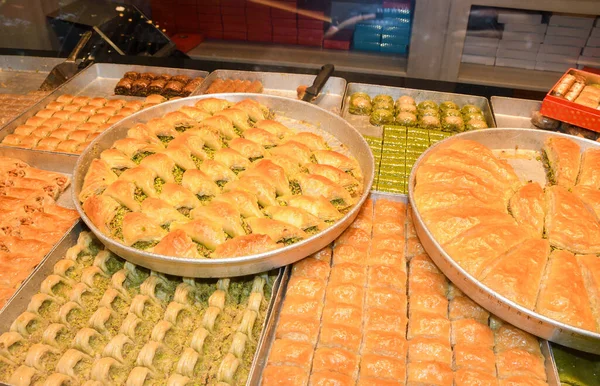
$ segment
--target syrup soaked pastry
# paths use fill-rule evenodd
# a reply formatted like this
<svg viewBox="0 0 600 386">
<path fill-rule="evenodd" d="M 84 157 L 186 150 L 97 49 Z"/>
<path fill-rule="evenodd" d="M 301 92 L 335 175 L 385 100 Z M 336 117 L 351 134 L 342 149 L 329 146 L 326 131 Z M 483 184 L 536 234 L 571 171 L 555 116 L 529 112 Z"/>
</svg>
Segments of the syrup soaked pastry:
<svg viewBox="0 0 600 386">
<path fill-rule="evenodd" d="M 266 107 L 252 100 L 246 100 L 233 104 L 225 100 L 209 98 L 147 122 L 138 124 L 128 130 L 127 137 L 116 141 L 113 147 L 102 152 L 99 160 L 93 161 L 85 177 L 79 199 L 92 222 L 105 234 L 136 249 L 182 257 L 220 258 L 265 252 L 304 240 L 330 227 L 355 205 L 363 191 L 362 173 L 355 159 L 330 149 L 324 138 L 314 133 L 295 131 L 276 121 L 268 120 L 272 115 Z M 197 252 L 190 250 L 195 243 Z"/>
<path fill-rule="evenodd" d="M 44 280 L 38 293 L 32 297 L 26 311 L 13 320 L 9 331 L 0 336 L 0 380 L 7 384 L 83 385 L 164 383 L 169 384 L 187 384 L 193 379 L 201 379 L 207 384 L 246 385 L 266 317 L 275 278 L 269 273 L 233 279 L 205 280 L 166 276 L 126 262 L 110 252 L 99 248 L 100 244 L 90 233 L 81 232 L 77 244 L 67 250 L 65 257 L 56 263 L 53 273 Z"/>
<path fill-rule="evenodd" d="M 414 201 L 427 228 L 446 253 L 473 277 L 487 287 L 515 303 L 564 323 L 592 331 L 598 331 L 597 314 L 597 287 L 593 269 L 589 268 L 590 259 L 573 255 L 587 256 L 600 254 L 600 217 L 599 168 L 596 161 L 600 154 L 595 147 L 583 151 L 577 143 L 567 138 L 551 136 L 543 143 L 542 156 L 549 176 L 546 187 L 531 181 L 524 183 L 519 181 L 512 167 L 481 144 L 472 141 L 454 140 L 435 149 L 424 159 L 416 172 L 417 177 Z"/>
</svg>

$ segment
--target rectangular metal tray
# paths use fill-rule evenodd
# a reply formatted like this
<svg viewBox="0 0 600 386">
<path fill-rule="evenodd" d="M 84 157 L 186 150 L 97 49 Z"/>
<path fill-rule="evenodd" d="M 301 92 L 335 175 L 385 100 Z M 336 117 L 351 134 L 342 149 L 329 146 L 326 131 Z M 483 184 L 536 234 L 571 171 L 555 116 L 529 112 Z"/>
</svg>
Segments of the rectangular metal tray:
<svg viewBox="0 0 600 386">
<path fill-rule="evenodd" d="M 79 234 L 83 231 L 90 231 L 80 219 L 46 257 L 34 270 L 15 293 L 0 312 L 0 334 L 9 331 L 11 324 L 22 312 L 26 311 L 27 307 L 32 296 L 39 292 L 41 284 L 46 277 L 52 273 L 56 262 L 64 257 L 68 249 L 76 245 Z M 273 316 L 278 313 L 282 302 L 282 294 L 283 290 L 287 285 L 287 281 L 289 277 L 289 270 L 286 266 L 278 270 L 278 274 L 273 284 L 271 297 L 263 325 L 261 334 L 254 357 L 247 383 L 248 386 L 258 384 L 252 381 L 260 372 L 261 367 L 260 364 L 264 361 L 265 345 L 268 341 L 267 336 L 267 331 L 271 328 Z"/>
<path fill-rule="evenodd" d="M 63 62 L 64 58 L 35 57 L 31 56 L 6 55 L 0 55 L 0 94 L 25 94 L 29 92 L 38 90 L 48 74 L 52 70 L 54 66 Z"/>
<path fill-rule="evenodd" d="M 489 103 L 486 98 L 477 96 L 415 89 L 396 87 L 357 83 L 349 83 L 346 89 L 342 111 L 342 117 L 354 126 L 361 134 L 376 137 L 381 137 L 383 131 L 382 127 L 373 125 L 369 123 L 369 116 L 355 115 L 348 112 L 350 96 L 356 92 L 364 92 L 373 97 L 380 94 L 386 94 L 391 96 L 395 100 L 401 96 L 406 95 L 414 98 L 417 104 L 425 100 L 431 100 L 439 104 L 445 101 L 452 101 L 460 105 L 468 104 L 472 104 L 480 108 L 483 113 L 487 123 L 490 128 L 496 127 L 496 123 Z"/>
<path fill-rule="evenodd" d="M 542 102 L 538 101 L 515 98 L 492 96 L 491 99 L 491 104 L 493 112 L 498 128 L 519 128 L 538 129 L 531 122 L 531 117 L 534 112 L 540 110 Z"/>
<path fill-rule="evenodd" d="M 286 73 L 266 72 L 261 72 L 230 70 L 214 70 L 192 95 L 204 95 L 214 80 L 219 79 L 236 79 L 253 81 L 258 80 L 262 82 L 264 90 L 264 94 L 287 97 L 293 99 L 298 99 L 296 89 L 301 85 L 311 86 L 316 76 L 316 75 Z M 341 111 L 344 92 L 346 88 L 346 83 L 345 79 L 337 77 L 330 77 L 317 98 L 313 103 L 324 109 L 339 115 Z"/>
<path fill-rule="evenodd" d="M 132 65 L 110 64 L 101 63 L 99 64 L 94 64 L 82 71 L 78 74 L 27 110 L 15 119 L 7 124 L 0 132 L 0 142 L 8 135 L 12 134 L 19 125 L 23 124 L 49 103 L 55 100 L 60 96 L 66 94 L 70 94 L 76 96 L 81 95 L 93 97 L 109 97 L 127 100 L 144 100 L 144 97 L 138 97 L 114 95 L 114 88 L 125 72 L 130 71 L 143 72 L 166 73 L 172 75 L 186 75 L 192 77 L 206 77 L 209 73 L 205 71 L 172 68 Z M 6 146 L 0 144 L 0 148 L 5 148 Z M 58 153 L 51 152 L 53 155 Z"/>
<path fill-rule="evenodd" d="M 252 375 L 253 384 L 259 384 L 262 376 L 262 372 L 266 365 L 270 349 L 275 339 L 275 334 L 280 315 L 281 307 L 285 298 L 285 292 L 287 289 L 287 283 L 291 274 L 291 266 L 288 266 L 285 273 L 288 276 L 285 281 L 285 285 L 280 287 L 280 293 L 278 296 L 279 307 L 275 308 L 264 333 L 265 340 L 262 344 L 261 351 L 262 357 L 258 359 L 256 371 Z M 547 382 L 549 386 L 560 386 L 560 381 L 556 365 L 549 342 L 547 340 L 539 339 L 541 351 L 545 359 L 545 367 L 547 378 Z M 403 202 L 408 204 L 408 196 L 404 194 L 397 194 L 374 191 L 371 191 L 370 198 L 374 201 L 381 199 L 385 199 L 398 202 Z"/>
</svg>

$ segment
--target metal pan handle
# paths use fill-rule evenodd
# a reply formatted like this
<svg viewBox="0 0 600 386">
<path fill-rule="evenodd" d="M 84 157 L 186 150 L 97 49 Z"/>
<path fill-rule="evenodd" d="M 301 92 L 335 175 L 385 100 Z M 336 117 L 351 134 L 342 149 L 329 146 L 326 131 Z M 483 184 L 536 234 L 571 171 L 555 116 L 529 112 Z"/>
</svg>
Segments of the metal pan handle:
<svg viewBox="0 0 600 386">
<path fill-rule="evenodd" d="M 322 66 L 313 83 L 306 91 L 306 93 L 312 95 L 310 96 L 316 97 L 320 92 L 334 71 L 335 69 L 333 64 L 326 64 Z"/>
<path fill-rule="evenodd" d="M 81 51 L 88 42 L 92 36 L 92 32 L 90 31 L 85 31 L 87 32 L 83 33 L 79 41 L 75 47 L 66 60 L 68 62 L 74 62 Z"/>
</svg>

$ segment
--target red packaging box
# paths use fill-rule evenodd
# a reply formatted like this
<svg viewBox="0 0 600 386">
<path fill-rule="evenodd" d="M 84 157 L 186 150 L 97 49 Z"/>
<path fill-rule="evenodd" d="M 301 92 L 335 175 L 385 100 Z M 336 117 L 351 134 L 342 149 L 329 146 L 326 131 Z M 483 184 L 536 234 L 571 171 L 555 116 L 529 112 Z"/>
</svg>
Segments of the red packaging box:
<svg viewBox="0 0 600 386">
<path fill-rule="evenodd" d="M 177 7 L 174 9 L 174 13 L 177 18 L 184 17 L 188 17 L 192 15 L 196 16 L 198 12 L 197 11 L 197 7 L 194 5 L 184 5 L 186 6 Z"/>
<path fill-rule="evenodd" d="M 284 19 L 296 19 L 296 13 L 282 10 L 274 8 L 272 8 L 271 11 L 271 15 L 275 20 L 275 18 Z"/>
<path fill-rule="evenodd" d="M 223 25 L 220 20 L 216 20 L 218 21 L 210 22 L 198 22 L 198 25 L 199 29 L 204 31 L 207 30 L 223 30 Z"/>
<path fill-rule="evenodd" d="M 595 131 L 600 132 L 600 110 L 582 105 L 551 94 L 561 82 L 566 75 L 572 75 L 585 79 L 586 85 L 596 83 L 600 83 L 600 75 L 593 73 L 571 68 L 563 75 L 547 94 L 543 101 L 540 111 L 542 115 L 564 122 Z"/>
<path fill-rule="evenodd" d="M 223 24 L 246 24 L 246 16 L 234 15 L 222 15 L 222 18 Z"/>
<path fill-rule="evenodd" d="M 224 15 L 245 15 L 246 11 L 245 7 L 227 7 L 221 6 L 221 14 Z"/>
<path fill-rule="evenodd" d="M 247 38 L 248 41 L 263 42 L 272 42 L 272 35 L 267 33 L 259 33 L 248 31 Z"/>
<path fill-rule="evenodd" d="M 248 31 L 254 31 L 257 33 L 262 34 L 267 33 L 272 34 L 272 27 L 270 23 L 267 23 L 257 24 L 253 22 L 252 23 L 248 22 L 247 27 Z"/>
<path fill-rule="evenodd" d="M 182 16 L 184 15 L 180 15 L 175 20 L 178 32 L 179 31 L 190 31 L 197 30 L 198 28 L 199 22 L 196 14 L 189 14 L 189 15 Z"/>
<path fill-rule="evenodd" d="M 274 28 L 297 28 L 297 20 L 295 19 L 283 19 L 273 18 L 272 20 L 272 24 Z"/>
<path fill-rule="evenodd" d="M 284 36 L 297 36 L 298 32 L 299 31 L 295 28 L 279 27 L 273 26 L 273 35 Z"/>
<path fill-rule="evenodd" d="M 245 6 L 247 2 L 246 0 L 221 0 L 221 6 L 224 7 L 245 7 Z M 202 1 L 204 0 L 199 0 Z"/>
<path fill-rule="evenodd" d="M 310 38 L 323 40 L 324 34 L 325 33 L 321 30 L 305 29 L 298 29 L 298 36 L 305 36 Z"/>
<path fill-rule="evenodd" d="M 299 14 L 298 15 L 298 19 L 311 20 L 317 20 L 312 17 L 306 16 Z M 310 11 L 315 15 L 319 15 L 324 17 L 325 15 L 323 11 Z"/>
<path fill-rule="evenodd" d="M 323 43 L 323 39 L 322 38 L 318 38 L 302 36 L 300 33 L 297 40 L 300 45 L 312 46 L 316 46 L 321 47 Z"/>
<path fill-rule="evenodd" d="M 270 13 L 271 7 L 265 5 L 252 2 L 247 2 L 246 5 L 247 12 L 250 12 L 251 9 L 254 12 L 262 12 L 266 11 L 266 12 Z"/>
<path fill-rule="evenodd" d="M 197 4 L 199 7 L 206 6 L 220 6 L 221 4 L 221 0 L 197 0 Z"/>
<path fill-rule="evenodd" d="M 199 14 L 198 17 L 198 21 L 201 23 L 212 23 L 219 22 L 219 24 L 222 20 L 221 15 L 209 15 Z"/>
<path fill-rule="evenodd" d="M 206 38 L 215 39 L 223 39 L 223 31 L 215 30 L 211 30 L 207 31 L 203 31 L 203 33 Z"/>
<path fill-rule="evenodd" d="M 247 25 L 245 23 L 241 24 L 230 24 L 225 23 L 224 22 L 223 27 L 224 32 L 243 32 L 245 33 L 248 29 Z"/>
<path fill-rule="evenodd" d="M 299 18 L 298 19 L 297 24 L 299 29 L 318 29 L 323 30 L 324 26 L 324 22 L 316 20 L 310 20 Z"/>
<path fill-rule="evenodd" d="M 176 0 L 176 4 L 179 6 L 186 5 L 197 5 L 198 0 Z"/>
<path fill-rule="evenodd" d="M 246 32 L 228 31 L 224 31 L 223 34 L 223 39 L 228 40 L 247 40 L 247 36 Z"/>
<path fill-rule="evenodd" d="M 273 41 L 274 43 L 287 44 L 293 44 L 293 45 L 297 44 L 297 36 L 287 35 L 275 35 L 274 33 L 273 37 Z"/>
<path fill-rule="evenodd" d="M 221 13 L 221 7 L 217 6 L 202 6 L 198 7 L 198 14 L 203 15 L 220 15 Z"/>
<path fill-rule="evenodd" d="M 333 40 L 325 39 L 323 42 L 323 47 L 327 49 L 348 50 L 350 49 L 350 41 L 338 40 Z"/>
</svg>

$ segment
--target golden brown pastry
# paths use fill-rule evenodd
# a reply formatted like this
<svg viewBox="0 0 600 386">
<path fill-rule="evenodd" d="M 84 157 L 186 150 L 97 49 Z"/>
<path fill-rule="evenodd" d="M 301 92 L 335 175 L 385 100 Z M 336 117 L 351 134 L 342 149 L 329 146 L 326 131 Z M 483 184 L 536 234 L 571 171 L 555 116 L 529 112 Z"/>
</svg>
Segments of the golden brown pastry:
<svg viewBox="0 0 600 386">
<path fill-rule="evenodd" d="M 596 188 L 590 186 L 582 185 L 576 185 L 571 189 L 572 193 L 584 203 L 596 216 L 596 217 L 600 219 L 600 190 Z"/>
<path fill-rule="evenodd" d="M 520 188 L 509 201 L 509 212 L 515 219 L 519 225 L 530 228 L 532 234 L 542 238 L 544 227 L 545 210 L 544 193 L 542 187 L 537 183 L 528 183 Z"/>
<path fill-rule="evenodd" d="M 600 253 L 600 225 L 596 216 L 577 196 L 571 193 L 564 187 L 557 185 L 546 188 L 546 234 L 552 246 L 583 254 L 592 253 Z"/>
<path fill-rule="evenodd" d="M 273 242 L 270 236 L 258 234 L 250 234 L 252 235 L 241 236 L 227 241 L 217 247 L 215 251 L 211 255 L 212 258 L 221 258 L 242 256 L 267 252 L 274 249 L 280 248 L 283 245 Z"/>
<path fill-rule="evenodd" d="M 576 258 L 581 269 L 585 287 L 586 287 L 592 307 L 592 311 L 596 322 L 597 331 L 600 331 L 600 257 L 593 255 L 578 255 Z"/>
<path fill-rule="evenodd" d="M 597 190 L 600 189 L 600 168 L 597 166 L 600 165 L 600 149 L 596 148 L 589 148 L 584 151 L 581 160 L 581 167 L 579 172 L 579 176 L 577 181 L 577 185 L 589 186 Z"/>
<path fill-rule="evenodd" d="M 533 309 L 536 301 L 542 277 L 548 258 L 550 251 L 550 246 L 547 239 L 530 239 L 515 247 L 499 257 L 485 267 L 478 278 L 482 283 L 506 298 L 529 309 Z"/>
<path fill-rule="evenodd" d="M 550 256 L 535 309 L 536 312 L 556 320 L 573 326 L 592 331 L 598 331 L 592 312 L 589 297 L 586 290 L 582 273 L 574 255 L 566 250 L 553 250 Z"/>
<path fill-rule="evenodd" d="M 463 268 L 473 276 L 478 277 L 486 266 L 503 253 L 526 239 L 528 234 L 516 225 L 479 224 L 457 236 L 443 245 L 444 250 Z"/>
<path fill-rule="evenodd" d="M 570 190 L 575 184 L 580 168 L 580 149 L 579 145 L 570 139 L 559 137 L 550 137 L 544 142 L 543 154 L 547 163 L 549 182 L 563 187 Z"/>
</svg>

